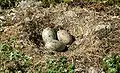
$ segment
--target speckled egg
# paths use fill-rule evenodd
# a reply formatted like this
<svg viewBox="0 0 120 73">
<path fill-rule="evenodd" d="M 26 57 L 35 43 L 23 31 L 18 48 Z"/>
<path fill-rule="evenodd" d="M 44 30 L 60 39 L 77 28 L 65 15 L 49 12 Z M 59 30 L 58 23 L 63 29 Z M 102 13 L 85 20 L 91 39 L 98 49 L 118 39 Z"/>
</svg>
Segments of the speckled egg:
<svg viewBox="0 0 120 73">
<path fill-rule="evenodd" d="M 45 43 L 48 42 L 52 41 L 50 40 L 55 40 L 56 39 L 56 35 L 55 31 L 51 28 L 48 27 L 44 29 L 42 33 L 42 38 Z"/>
<path fill-rule="evenodd" d="M 65 44 L 71 44 L 73 40 L 72 37 L 67 31 L 63 30 L 59 30 L 57 33 L 58 40 L 63 42 Z"/>
<path fill-rule="evenodd" d="M 45 47 L 49 50 L 56 51 L 60 52 L 65 50 L 65 46 L 61 41 L 55 40 L 50 41 L 52 42 L 47 42 L 45 45 Z"/>
</svg>

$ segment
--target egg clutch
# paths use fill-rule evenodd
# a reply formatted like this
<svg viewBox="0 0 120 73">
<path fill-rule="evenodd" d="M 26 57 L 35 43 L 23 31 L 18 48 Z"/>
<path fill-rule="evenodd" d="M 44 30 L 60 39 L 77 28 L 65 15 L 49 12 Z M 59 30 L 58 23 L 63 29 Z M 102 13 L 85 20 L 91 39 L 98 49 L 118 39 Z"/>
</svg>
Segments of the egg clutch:
<svg viewBox="0 0 120 73">
<path fill-rule="evenodd" d="M 66 45 L 68 45 L 72 43 L 73 42 L 73 38 L 72 37 L 68 32 L 64 30 L 60 30 L 56 32 L 54 31 L 56 30 L 51 29 L 53 28 L 48 27 L 44 29 L 43 28 L 42 37 L 42 38 L 45 44 L 45 48 L 49 50 L 56 51 L 60 52 L 65 50 Z"/>
</svg>

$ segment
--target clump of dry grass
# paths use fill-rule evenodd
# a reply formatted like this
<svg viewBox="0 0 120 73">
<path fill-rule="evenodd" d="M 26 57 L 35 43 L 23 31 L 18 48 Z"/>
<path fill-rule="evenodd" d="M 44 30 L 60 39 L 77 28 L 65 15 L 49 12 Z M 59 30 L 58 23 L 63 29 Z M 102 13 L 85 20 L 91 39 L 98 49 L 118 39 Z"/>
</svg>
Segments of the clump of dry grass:
<svg viewBox="0 0 120 73">
<path fill-rule="evenodd" d="M 6 20 L 4 24 L 5 27 L 9 28 L 9 30 L 5 32 L 12 31 L 12 29 L 17 30 L 18 38 L 17 40 L 23 40 L 22 45 L 25 46 L 21 49 L 19 49 L 25 52 L 25 54 L 26 54 L 32 57 L 33 61 L 34 67 L 39 63 L 44 67 L 45 65 L 44 63 L 47 58 L 49 58 L 45 56 L 49 54 L 47 53 L 46 52 L 43 42 L 41 38 L 41 33 L 43 29 L 47 27 L 51 27 L 57 29 L 59 28 L 57 27 L 61 27 L 66 30 L 72 35 L 75 37 L 75 41 L 70 45 L 68 47 L 68 51 L 64 52 L 56 52 L 51 55 L 50 53 L 49 56 L 51 59 L 52 57 L 57 58 L 60 56 L 66 56 L 71 63 L 72 59 L 75 60 L 75 67 L 76 72 L 82 72 L 87 73 L 90 66 L 92 66 L 101 69 L 100 62 L 100 61 L 102 58 L 102 56 L 107 54 L 111 52 L 120 52 L 119 49 L 119 28 L 120 30 L 119 25 L 120 21 L 118 16 L 114 16 L 114 14 L 110 15 L 111 11 L 114 8 L 110 7 L 110 10 L 108 6 L 108 11 L 102 11 L 98 10 L 97 12 L 93 8 L 93 10 L 84 7 L 82 8 L 78 6 L 74 7 L 71 7 L 66 4 L 59 4 L 56 6 L 52 6 L 49 8 L 44 8 L 41 6 L 40 6 L 30 3 L 30 4 L 23 8 L 20 6 L 14 9 L 8 10 L 6 14 Z M 97 32 L 96 30 L 97 26 L 103 26 L 109 25 L 108 26 L 110 25 L 110 29 L 108 28 L 97 29 Z M 3 32 L 2 35 L 6 34 L 8 33 Z M 116 10 L 117 8 L 119 12 L 119 10 L 117 7 Z M 44 68 L 43 71 L 44 73 Z"/>
</svg>

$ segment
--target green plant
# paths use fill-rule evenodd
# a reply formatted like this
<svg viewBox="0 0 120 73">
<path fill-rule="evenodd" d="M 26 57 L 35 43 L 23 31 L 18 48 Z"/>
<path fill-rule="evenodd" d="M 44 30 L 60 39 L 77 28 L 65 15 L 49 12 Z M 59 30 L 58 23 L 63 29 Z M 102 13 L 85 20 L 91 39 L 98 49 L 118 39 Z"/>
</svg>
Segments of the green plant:
<svg viewBox="0 0 120 73">
<path fill-rule="evenodd" d="M 120 73 L 120 57 L 116 54 L 111 54 L 113 55 L 103 58 L 102 62 L 102 66 L 106 73 Z"/>
<path fill-rule="evenodd" d="M 42 73 L 41 71 L 41 67 L 42 68 L 40 64 L 37 64 L 35 67 L 35 73 Z"/>
<path fill-rule="evenodd" d="M 6 9 L 12 7 L 13 7 L 17 4 L 19 4 L 17 3 L 21 0 L 0 0 L 0 7 L 1 5 L 2 9 Z"/>
<path fill-rule="evenodd" d="M 48 60 L 47 63 L 47 72 L 45 73 L 74 73 L 74 66 L 72 64 L 68 64 L 67 62 L 67 58 L 65 57 L 61 57 L 57 60 Z"/>
<path fill-rule="evenodd" d="M 13 43 L 14 45 L 13 41 L 14 43 L 14 39 L 12 38 L 10 38 L 9 42 L 5 43 L 4 41 L 4 43 L 0 43 L 0 56 L 1 54 L 0 59 L 0 64 L 1 66 L 4 65 L 5 69 L 1 70 L 5 72 L 6 71 L 8 71 L 10 73 L 10 72 L 14 73 L 19 72 L 17 71 L 24 72 L 28 67 L 29 69 L 29 67 L 31 63 L 30 62 L 30 58 L 27 56 L 26 56 L 21 52 L 17 50 L 15 49 L 17 48 L 10 46 L 12 45 L 9 45 Z M 9 65 L 10 66 L 7 65 L 8 63 Z"/>
</svg>

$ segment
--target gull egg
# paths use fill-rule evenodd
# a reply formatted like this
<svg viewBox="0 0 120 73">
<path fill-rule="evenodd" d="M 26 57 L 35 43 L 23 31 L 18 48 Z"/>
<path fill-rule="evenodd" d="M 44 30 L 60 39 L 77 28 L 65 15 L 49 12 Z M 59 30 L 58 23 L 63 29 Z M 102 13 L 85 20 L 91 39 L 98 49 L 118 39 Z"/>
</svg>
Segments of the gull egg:
<svg viewBox="0 0 120 73">
<path fill-rule="evenodd" d="M 65 46 L 61 41 L 55 40 L 51 40 L 51 42 L 47 42 L 45 45 L 45 47 L 49 50 L 56 51 L 60 52 L 65 50 Z"/>
<path fill-rule="evenodd" d="M 42 33 L 42 38 L 45 43 L 48 42 L 52 41 L 50 40 L 55 40 L 56 39 L 56 35 L 55 31 L 51 28 L 48 27 L 44 29 Z"/>
<path fill-rule="evenodd" d="M 71 44 L 73 40 L 72 37 L 67 31 L 63 30 L 59 30 L 57 33 L 58 40 L 63 42 L 65 44 Z"/>
</svg>

